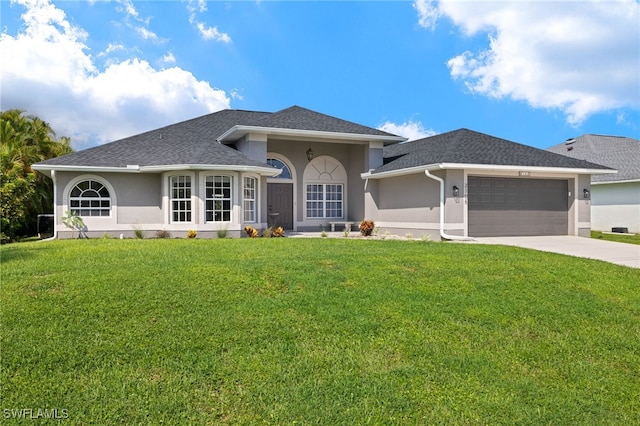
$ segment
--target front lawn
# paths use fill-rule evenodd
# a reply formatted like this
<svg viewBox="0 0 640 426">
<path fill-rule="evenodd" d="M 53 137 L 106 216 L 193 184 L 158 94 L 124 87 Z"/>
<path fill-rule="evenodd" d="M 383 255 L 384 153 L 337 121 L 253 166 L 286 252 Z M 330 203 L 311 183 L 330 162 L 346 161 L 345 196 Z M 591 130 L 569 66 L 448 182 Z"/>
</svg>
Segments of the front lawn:
<svg viewBox="0 0 640 426">
<path fill-rule="evenodd" d="M 591 231 L 591 238 L 600 239 L 610 241 L 627 243 L 640 245 L 640 234 L 633 234 L 633 235 L 614 233 L 607 233 L 596 231 Z"/>
<path fill-rule="evenodd" d="M 414 241 L 287 239 L 187 240 L 85 240 L 14 244 L 1 247 L 1 398 L 4 418 L 16 423 L 19 410 L 54 410 L 73 424 L 485 424 L 633 424 L 640 416 L 640 270 L 589 260 L 511 247 Z"/>
</svg>

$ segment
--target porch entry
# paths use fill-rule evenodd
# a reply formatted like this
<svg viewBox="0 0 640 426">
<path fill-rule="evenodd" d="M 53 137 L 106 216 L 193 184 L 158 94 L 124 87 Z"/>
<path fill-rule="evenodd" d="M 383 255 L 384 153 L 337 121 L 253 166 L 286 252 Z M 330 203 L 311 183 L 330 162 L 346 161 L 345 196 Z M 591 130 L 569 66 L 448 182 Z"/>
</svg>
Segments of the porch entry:
<svg viewBox="0 0 640 426">
<path fill-rule="evenodd" d="M 293 183 L 268 183 L 267 186 L 268 223 L 269 226 L 281 226 L 286 230 L 293 230 Z"/>
</svg>

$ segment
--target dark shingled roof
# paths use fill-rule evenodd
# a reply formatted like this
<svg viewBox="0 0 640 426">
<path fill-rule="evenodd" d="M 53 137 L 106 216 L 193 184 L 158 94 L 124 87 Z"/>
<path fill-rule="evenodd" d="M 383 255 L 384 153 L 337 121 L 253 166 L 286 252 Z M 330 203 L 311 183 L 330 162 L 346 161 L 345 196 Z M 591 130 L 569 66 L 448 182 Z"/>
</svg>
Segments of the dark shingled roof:
<svg viewBox="0 0 640 426">
<path fill-rule="evenodd" d="M 216 139 L 235 125 L 320 131 L 396 137 L 388 133 L 312 111 L 298 106 L 294 106 L 275 113 L 237 110 L 224 110 L 143 133 L 103 145 L 44 161 L 37 164 L 56 166 L 124 167 L 128 165 L 153 166 L 183 164 L 232 165 L 269 167 L 267 164 L 253 160 L 231 147 L 218 143 Z"/>
<path fill-rule="evenodd" d="M 256 126 L 261 126 L 275 128 L 291 129 L 343 133 L 392 137 L 398 136 L 383 131 L 327 115 L 297 106 L 293 106 L 264 117 Z"/>
<path fill-rule="evenodd" d="M 592 176 L 592 182 L 635 180 L 640 180 L 640 140 L 626 137 L 586 134 L 574 139 L 570 139 L 562 143 L 549 148 L 548 151 L 561 154 L 570 157 L 598 163 L 618 170 L 617 174 L 596 175 Z"/>
<path fill-rule="evenodd" d="M 414 141 L 384 147 L 385 164 L 372 172 L 373 174 L 441 163 L 474 164 L 491 165 L 567 168 L 598 169 L 608 170 L 608 167 L 564 156 L 466 129 L 461 129 L 437 135 Z"/>
</svg>

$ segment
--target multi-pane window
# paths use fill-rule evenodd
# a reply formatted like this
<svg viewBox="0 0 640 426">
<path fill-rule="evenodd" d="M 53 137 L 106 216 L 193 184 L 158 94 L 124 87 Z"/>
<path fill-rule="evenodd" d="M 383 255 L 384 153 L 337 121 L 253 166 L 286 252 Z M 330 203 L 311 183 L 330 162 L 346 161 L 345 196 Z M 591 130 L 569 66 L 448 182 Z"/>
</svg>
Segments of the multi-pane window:
<svg viewBox="0 0 640 426">
<path fill-rule="evenodd" d="M 232 198 L 231 197 L 232 190 L 231 185 L 231 176 L 207 176 L 205 182 L 205 216 L 207 222 L 227 222 L 231 221 Z"/>
<path fill-rule="evenodd" d="M 343 184 L 307 184 L 306 189 L 306 212 L 308 218 L 343 218 Z"/>
<path fill-rule="evenodd" d="M 191 222 L 192 218 L 192 209 L 191 192 L 192 194 L 191 180 L 190 176 L 170 176 L 171 196 L 171 206 L 172 222 Z"/>
<path fill-rule="evenodd" d="M 244 177 L 243 194 L 243 202 L 244 222 L 256 222 L 256 185 L 257 179 L 250 177 Z"/>
<path fill-rule="evenodd" d="M 341 218 L 343 215 L 343 202 L 342 185 L 336 184 L 328 184 L 324 185 L 325 193 L 325 217 L 330 218 Z"/>
<path fill-rule="evenodd" d="M 96 216 L 110 216 L 111 200 L 109 192 L 103 184 L 94 180 L 84 180 L 75 185 L 71 191 L 69 201 L 71 212 L 83 217 Z"/>
</svg>

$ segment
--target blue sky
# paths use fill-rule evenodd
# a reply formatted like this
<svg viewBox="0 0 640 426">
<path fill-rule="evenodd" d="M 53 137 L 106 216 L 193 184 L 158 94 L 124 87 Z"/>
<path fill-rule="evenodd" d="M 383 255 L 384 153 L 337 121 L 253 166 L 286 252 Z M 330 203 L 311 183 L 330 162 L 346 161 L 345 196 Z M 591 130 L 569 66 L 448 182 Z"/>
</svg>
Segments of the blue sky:
<svg viewBox="0 0 640 426">
<path fill-rule="evenodd" d="M 585 132 L 640 137 L 640 2 L 634 0 L 539 2 L 495 1 L 347 1 L 343 2 L 217 1 L 83 1 L 2 0 L 0 47 L 1 109 L 20 108 L 49 122 L 59 135 L 71 136 L 77 150 L 226 108 L 273 111 L 296 105 L 413 138 L 449 131 L 464 127 L 544 149 Z"/>
</svg>

